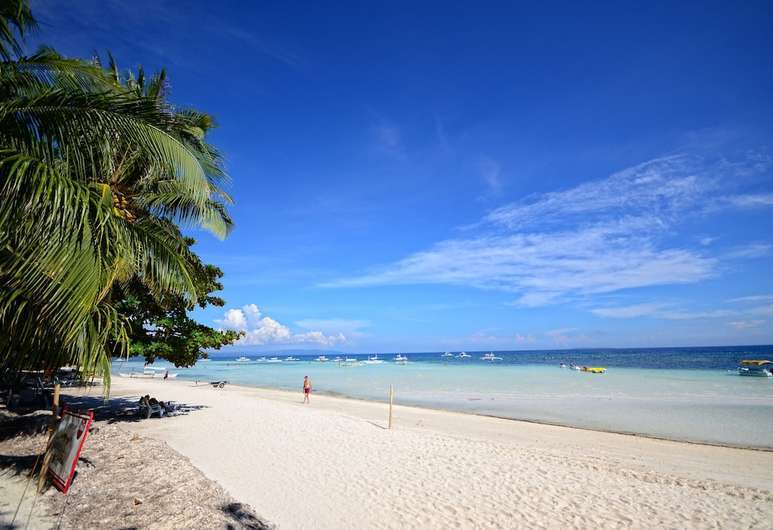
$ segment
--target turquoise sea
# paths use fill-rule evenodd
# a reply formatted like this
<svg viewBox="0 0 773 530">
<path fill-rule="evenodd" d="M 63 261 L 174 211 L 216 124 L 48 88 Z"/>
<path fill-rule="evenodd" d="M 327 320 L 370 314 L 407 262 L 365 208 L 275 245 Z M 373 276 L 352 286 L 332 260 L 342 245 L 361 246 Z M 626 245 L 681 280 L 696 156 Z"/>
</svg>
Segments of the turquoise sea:
<svg viewBox="0 0 773 530">
<path fill-rule="evenodd" d="M 443 358 L 440 353 L 407 353 L 409 362 L 403 365 L 393 362 L 394 354 L 379 354 L 382 364 L 339 364 L 332 360 L 339 354 L 329 354 L 330 361 L 323 363 L 298 353 L 266 354 L 244 354 L 250 362 L 236 362 L 242 354 L 216 357 L 186 369 L 168 368 L 181 379 L 204 381 L 226 380 L 234 384 L 299 391 L 304 375 L 311 376 L 316 392 L 373 400 L 386 400 L 390 383 L 394 385 L 398 403 L 610 431 L 633 433 L 673 439 L 773 449 L 773 378 L 739 377 L 734 369 L 742 358 L 773 358 L 773 346 L 750 347 L 514 352 L 496 352 L 501 359 L 490 363 L 480 359 L 485 352 L 470 352 L 471 359 Z M 606 374 L 592 374 L 558 367 L 561 362 L 589 366 L 605 366 Z M 114 361 L 113 372 L 142 371 L 142 361 Z M 361 361 L 368 358 L 367 354 L 341 354 Z M 259 359 L 277 356 L 283 362 L 269 363 Z M 291 354 L 301 360 L 284 361 Z M 159 362 L 153 366 L 160 368 L 170 366 Z"/>
</svg>

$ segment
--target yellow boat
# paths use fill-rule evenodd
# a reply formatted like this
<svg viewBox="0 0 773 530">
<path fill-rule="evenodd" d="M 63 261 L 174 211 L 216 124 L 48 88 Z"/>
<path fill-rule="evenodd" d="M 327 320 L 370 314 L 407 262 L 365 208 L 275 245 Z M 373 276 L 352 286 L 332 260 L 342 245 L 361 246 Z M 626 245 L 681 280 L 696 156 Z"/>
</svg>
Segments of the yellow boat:
<svg viewBox="0 0 773 530">
<path fill-rule="evenodd" d="M 605 367 L 581 367 L 580 371 L 593 373 L 600 374 L 607 372 Z"/>
</svg>

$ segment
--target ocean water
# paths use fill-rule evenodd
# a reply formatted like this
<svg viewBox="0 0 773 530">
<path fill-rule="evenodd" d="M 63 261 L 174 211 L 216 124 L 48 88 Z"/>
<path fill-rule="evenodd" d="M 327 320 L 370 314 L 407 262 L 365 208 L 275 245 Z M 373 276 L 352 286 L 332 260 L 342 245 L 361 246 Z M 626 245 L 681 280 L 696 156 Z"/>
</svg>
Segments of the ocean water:
<svg viewBox="0 0 773 530">
<path fill-rule="evenodd" d="M 236 362 L 237 355 L 216 358 L 187 369 L 170 368 L 181 379 L 205 381 L 225 379 L 235 384 L 300 391 L 303 375 L 310 375 L 316 392 L 386 401 L 389 385 L 394 385 L 398 403 L 610 431 L 632 433 L 681 440 L 773 449 L 773 378 L 740 377 L 734 370 L 740 360 L 746 358 L 773 358 L 773 346 L 752 347 L 513 352 L 496 352 L 502 360 L 491 363 L 480 359 L 484 352 L 471 352 L 471 359 L 444 359 L 437 353 L 408 354 L 409 363 L 401 366 L 393 362 L 393 354 L 382 354 L 383 364 L 342 366 L 332 360 L 326 363 L 314 362 L 314 356 L 293 355 L 302 360 L 295 362 L 268 363 L 256 361 L 263 355 L 245 354 L 252 362 Z M 604 374 L 585 373 L 558 367 L 562 363 L 605 367 L 609 370 Z M 142 369 L 142 361 L 114 362 L 114 373 Z M 364 361 L 368 354 L 348 355 Z M 291 353 L 277 355 L 282 360 Z"/>
</svg>

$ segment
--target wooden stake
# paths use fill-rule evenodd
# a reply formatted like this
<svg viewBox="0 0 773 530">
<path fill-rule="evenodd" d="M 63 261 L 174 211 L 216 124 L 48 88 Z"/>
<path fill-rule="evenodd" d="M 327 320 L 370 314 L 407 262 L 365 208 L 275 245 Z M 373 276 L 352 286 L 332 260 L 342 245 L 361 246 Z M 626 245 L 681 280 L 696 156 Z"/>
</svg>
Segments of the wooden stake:
<svg viewBox="0 0 773 530">
<path fill-rule="evenodd" d="M 388 425 L 388 429 L 392 429 L 393 407 L 393 396 L 394 394 L 393 385 L 390 385 L 389 392 L 389 406 Z"/>
<path fill-rule="evenodd" d="M 46 447 L 46 451 L 41 468 L 38 485 L 38 493 L 42 492 L 45 482 L 48 468 L 52 457 L 51 448 L 51 441 L 56 428 L 56 424 L 58 419 L 58 412 L 60 392 L 60 384 L 55 384 L 54 391 L 52 409 L 52 419 L 48 429 L 49 435 L 49 439 Z"/>
</svg>

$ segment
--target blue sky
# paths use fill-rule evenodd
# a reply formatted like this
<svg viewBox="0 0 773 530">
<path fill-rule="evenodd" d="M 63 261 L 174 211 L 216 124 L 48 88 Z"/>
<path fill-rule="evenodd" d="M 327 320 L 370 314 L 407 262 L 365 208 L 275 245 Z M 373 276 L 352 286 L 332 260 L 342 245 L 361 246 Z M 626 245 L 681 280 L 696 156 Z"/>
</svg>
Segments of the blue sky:
<svg viewBox="0 0 773 530">
<path fill-rule="evenodd" d="M 226 308 L 211 308 L 197 314 L 205 323 L 246 330 L 245 348 L 327 348 L 352 351 L 423 351 L 773 343 L 773 85 L 771 3 L 562 4 L 345 3 L 324 6 L 290 2 L 45 1 L 32 1 L 42 29 L 29 44 L 49 43 L 67 55 L 84 56 L 111 50 L 123 67 L 168 68 L 173 102 L 211 112 L 220 124 L 211 139 L 225 154 L 233 183 L 235 230 L 225 242 L 199 233 L 198 253 L 224 270 Z"/>
</svg>

